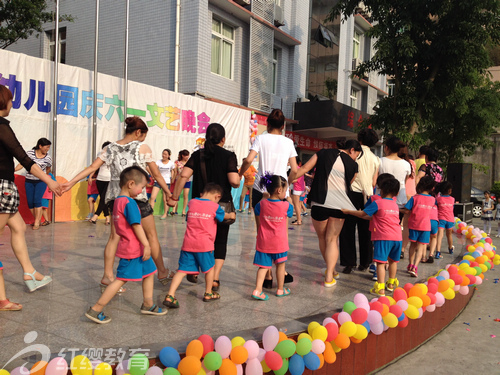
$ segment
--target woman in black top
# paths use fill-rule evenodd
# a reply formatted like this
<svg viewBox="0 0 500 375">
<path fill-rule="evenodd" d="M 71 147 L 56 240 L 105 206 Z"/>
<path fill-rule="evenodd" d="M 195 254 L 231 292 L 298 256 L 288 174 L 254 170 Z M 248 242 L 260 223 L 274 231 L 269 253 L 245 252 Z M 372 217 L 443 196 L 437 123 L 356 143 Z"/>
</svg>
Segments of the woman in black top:
<svg viewBox="0 0 500 375">
<path fill-rule="evenodd" d="M 232 202 L 231 187 L 238 188 L 240 184 L 240 179 L 238 174 L 237 161 L 235 153 L 224 149 L 225 137 L 225 130 L 223 126 L 214 122 L 207 129 L 204 149 L 194 152 L 183 168 L 179 179 L 176 183 L 174 191 L 168 202 L 169 206 L 173 207 L 179 199 L 179 196 L 186 182 L 193 176 L 192 187 L 192 198 L 199 198 L 205 184 L 209 182 L 216 183 L 222 187 L 223 193 L 220 202 Z M 215 266 L 215 270 L 213 290 L 218 291 L 220 283 L 219 276 L 226 256 L 229 225 L 217 222 L 217 232 L 214 244 Z M 202 157 L 204 158 L 206 170 L 206 181 L 204 181 L 202 169 Z"/>
<path fill-rule="evenodd" d="M 6 225 L 10 228 L 11 234 L 11 242 L 12 248 L 16 257 L 22 266 L 24 274 L 24 281 L 31 292 L 46 285 L 52 281 L 51 276 L 45 276 L 36 271 L 31 262 L 29 256 L 25 236 L 26 226 L 21 216 L 18 211 L 19 201 L 19 194 L 14 183 L 14 165 L 13 158 L 16 158 L 26 170 L 47 184 L 50 189 L 59 196 L 61 195 L 61 188 L 59 184 L 51 179 L 27 154 L 19 142 L 10 126 L 10 122 L 4 118 L 9 115 L 12 105 L 12 94 L 9 89 L 0 84 L 0 233 Z M 0 300 L 5 299 L 0 290 Z"/>
</svg>

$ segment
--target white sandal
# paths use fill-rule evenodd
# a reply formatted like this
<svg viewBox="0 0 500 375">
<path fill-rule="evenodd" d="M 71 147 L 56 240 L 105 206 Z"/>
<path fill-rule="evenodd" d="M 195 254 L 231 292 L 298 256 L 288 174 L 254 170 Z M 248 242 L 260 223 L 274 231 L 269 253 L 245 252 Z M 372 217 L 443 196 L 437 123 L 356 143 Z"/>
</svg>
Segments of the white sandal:
<svg viewBox="0 0 500 375">
<path fill-rule="evenodd" d="M 37 271 L 36 270 L 32 273 L 26 273 L 25 271 L 24 275 L 27 275 L 31 277 L 31 280 L 24 280 L 24 281 L 30 292 L 33 292 L 38 289 L 43 287 L 51 282 L 52 282 L 52 278 L 50 276 L 46 276 L 41 280 L 36 280 L 35 275 Z"/>
</svg>

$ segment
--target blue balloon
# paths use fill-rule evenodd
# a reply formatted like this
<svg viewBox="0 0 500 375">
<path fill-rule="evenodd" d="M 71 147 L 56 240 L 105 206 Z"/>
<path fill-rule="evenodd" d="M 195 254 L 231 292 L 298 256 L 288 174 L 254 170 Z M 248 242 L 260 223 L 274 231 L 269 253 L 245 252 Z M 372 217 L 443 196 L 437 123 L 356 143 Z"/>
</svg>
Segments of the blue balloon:
<svg viewBox="0 0 500 375">
<path fill-rule="evenodd" d="M 465 263 L 469 265 L 470 265 L 470 261 L 466 260 L 462 260 L 459 264 Z"/>
<path fill-rule="evenodd" d="M 362 325 L 366 328 L 368 333 L 370 332 L 370 323 L 369 325 L 368 321 L 366 321 L 361 324 Z"/>
<path fill-rule="evenodd" d="M 314 371 L 318 369 L 320 365 L 320 360 L 318 356 L 313 352 L 311 351 L 303 357 L 305 366 L 309 369 L 309 370 Z"/>
<path fill-rule="evenodd" d="M 398 316 L 398 321 L 403 321 L 405 317 L 404 311 L 400 316 L 399 318 Z"/>
<path fill-rule="evenodd" d="M 439 281 L 445 280 L 446 279 L 442 276 L 438 276 L 435 278 Z"/>
<path fill-rule="evenodd" d="M 474 258 L 476 258 L 480 256 L 481 254 L 479 252 L 475 251 L 470 255 Z"/>
<path fill-rule="evenodd" d="M 294 354 L 289 360 L 289 367 L 288 369 L 291 374 L 292 375 L 302 375 L 305 369 L 304 361 L 302 357 L 298 354 Z"/>
<path fill-rule="evenodd" d="M 160 351 L 159 356 L 159 358 L 162 364 L 166 367 L 170 367 L 177 368 L 179 363 L 181 360 L 180 356 L 176 349 L 175 349 L 171 347 L 165 347 Z"/>
</svg>

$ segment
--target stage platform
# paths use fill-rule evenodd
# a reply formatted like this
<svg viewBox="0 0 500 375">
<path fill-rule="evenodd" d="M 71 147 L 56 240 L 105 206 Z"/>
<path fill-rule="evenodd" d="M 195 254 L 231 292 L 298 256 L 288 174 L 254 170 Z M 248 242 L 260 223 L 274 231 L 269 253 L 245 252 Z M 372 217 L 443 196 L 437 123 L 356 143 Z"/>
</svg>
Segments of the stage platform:
<svg viewBox="0 0 500 375">
<path fill-rule="evenodd" d="M 6 368 L 12 369 L 25 363 L 33 363 L 40 359 L 39 353 L 48 350 L 55 356 L 71 357 L 73 353 L 99 357 L 108 362 L 117 362 L 139 351 L 154 358 L 163 346 L 173 346 L 183 353 L 188 342 L 202 334 L 211 335 L 214 339 L 221 335 L 260 340 L 264 329 L 271 324 L 290 336 L 305 330 L 308 323 L 315 320 L 320 322 L 337 311 L 359 291 L 368 295 L 373 283 L 371 273 L 356 271 L 349 275 L 342 274 L 336 287 L 328 289 L 323 287 L 323 278 L 320 271 L 324 264 L 319 251 L 317 238 L 312 226 L 310 216 L 305 217 L 301 226 L 290 225 L 289 238 L 290 248 L 287 269 L 294 277 L 294 282 L 290 284 L 291 294 L 288 298 L 275 298 L 273 289 L 267 302 L 254 301 L 250 296 L 254 287 L 256 270 L 253 260 L 256 233 L 253 215 L 238 214 L 237 222 L 230 229 L 227 259 L 221 275 L 221 300 L 211 303 L 202 303 L 204 287 L 202 277 L 198 285 L 183 281 L 176 295 L 180 303 L 180 309 L 171 309 L 165 317 L 153 317 L 139 314 L 142 295 L 140 283 L 127 283 L 127 292 L 114 298 L 105 311 L 114 320 L 108 325 L 98 325 L 86 319 L 84 313 L 100 296 L 99 284 L 103 267 L 103 250 L 111 228 L 99 220 L 96 226 L 88 222 L 56 223 L 34 232 L 29 226 L 26 235 L 33 265 L 40 271 L 53 277 L 54 281 L 47 287 L 30 294 L 22 281 L 22 271 L 10 248 L 8 227 L 0 238 L 0 258 L 3 263 L 8 298 L 24 305 L 23 312 L 0 312 L 0 368 L 13 358 Z M 178 215 L 162 221 L 155 219 L 166 264 L 172 268 L 176 268 L 185 227 L 182 216 Z M 456 250 L 454 255 L 444 253 L 444 259 L 419 266 L 419 279 L 411 278 L 406 272 L 407 259 L 402 261 L 397 274 L 402 286 L 407 282 L 422 282 L 441 267 L 456 260 L 464 250 L 464 241 L 454 236 Z M 355 348 L 368 347 L 373 340 L 387 340 L 389 335 L 411 337 L 413 330 L 398 328 L 378 337 L 371 335 Z M 155 282 L 155 302 L 160 304 L 169 287 Z M 417 339 L 404 339 L 401 348 L 409 348 L 425 338 L 421 334 Z M 447 316 L 455 315 L 462 309 L 446 302 Z M 336 365 L 336 369 L 351 367 L 351 359 L 345 358 Z M 384 360 L 391 360 L 402 350 L 391 348 L 391 354 L 383 353 Z M 377 358 L 375 367 L 359 369 L 352 373 L 363 373 L 385 364 Z M 456 304 L 465 304 L 470 295 L 456 299 Z M 419 328 L 427 319 L 421 319 L 414 322 Z M 366 362 L 375 354 L 367 351 Z M 339 354 L 349 355 L 347 349 Z M 433 312 L 424 315 L 431 319 Z"/>
</svg>

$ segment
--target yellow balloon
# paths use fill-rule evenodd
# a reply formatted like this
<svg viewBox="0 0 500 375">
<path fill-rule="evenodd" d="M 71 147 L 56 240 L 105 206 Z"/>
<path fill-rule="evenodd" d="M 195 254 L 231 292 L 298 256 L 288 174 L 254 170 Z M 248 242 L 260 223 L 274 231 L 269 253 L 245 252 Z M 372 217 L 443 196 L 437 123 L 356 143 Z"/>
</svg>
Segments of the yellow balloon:
<svg viewBox="0 0 500 375">
<path fill-rule="evenodd" d="M 391 328 L 394 328 L 398 326 L 398 320 L 396 316 L 392 313 L 388 313 L 387 315 L 383 317 L 383 320 L 386 325 Z"/>
<path fill-rule="evenodd" d="M 337 346 L 333 340 L 330 343 L 335 353 L 339 353 L 342 349 Z"/>
<path fill-rule="evenodd" d="M 353 337 L 359 340 L 362 340 L 366 338 L 368 334 L 368 332 L 366 328 L 362 325 L 360 324 L 356 324 L 357 330 Z M 397 322 L 397 319 L 396 320 Z M 397 326 L 397 323 L 396 324 Z"/>
<path fill-rule="evenodd" d="M 348 336 L 349 337 L 351 337 L 356 333 L 357 329 L 356 324 L 353 322 L 346 321 L 348 322 L 344 322 L 341 326 L 339 332 L 344 334 Z"/>
<path fill-rule="evenodd" d="M 388 297 L 391 306 L 396 304 L 397 303 L 395 299 L 391 296 L 386 296 L 387 299 Z"/>
<path fill-rule="evenodd" d="M 78 355 L 73 358 L 70 365 L 70 368 L 73 375 L 92 375 L 92 364 L 91 364 L 89 359 L 86 357 L 82 355 Z"/>
<path fill-rule="evenodd" d="M 8 370 L 0 369 L 0 375 L 10 375 L 10 372 L 6 371 Z"/>
<path fill-rule="evenodd" d="M 297 341 L 301 340 L 302 338 L 306 338 L 310 340 L 311 342 L 313 341 L 312 336 L 311 336 L 308 334 L 304 332 L 300 334 L 299 335 L 297 339 Z"/>
<path fill-rule="evenodd" d="M 445 299 L 450 300 L 454 298 L 455 298 L 455 293 L 452 288 L 448 289 L 444 292 L 442 292 L 442 296 L 443 295 Z"/>
<path fill-rule="evenodd" d="M 488 269 L 486 265 L 484 264 L 480 264 L 479 267 L 482 271 L 482 272 L 486 272 Z"/>
<path fill-rule="evenodd" d="M 327 329 L 323 326 L 320 325 L 315 328 L 312 334 L 313 341 L 314 339 L 318 339 L 322 341 L 326 341 L 327 337 L 328 337 L 328 333 Z"/>
<path fill-rule="evenodd" d="M 245 344 L 245 340 L 242 337 L 238 336 L 236 337 L 235 337 L 231 340 L 232 348 L 239 346 L 243 346 Z"/>
<path fill-rule="evenodd" d="M 203 366 L 197 375 L 206 375 L 206 373 L 204 369 L 203 370 Z"/>
<path fill-rule="evenodd" d="M 422 307 L 423 305 L 423 303 L 422 299 L 416 296 L 412 296 L 407 299 L 408 304 L 415 307 L 417 309 Z"/>
<path fill-rule="evenodd" d="M 309 330 L 307 330 L 310 336 L 311 334 L 311 337 L 315 329 L 319 326 L 321 325 L 318 322 L 314 321 L 310 323 L 309 322 L 308 329 Z"/>
<path fill-rule="evenodd" d="M 112 375 L 112 367 L 107 363 L 103 362 L 99 364 L 98 364 L 94 370 L 94 375 Z"/>
<path fill-rule="evenodd" d="M 418 309 L 414 306 L 410 304 L 409 304 L 407 309 L 405 311 L 406 316 L 410 319 L 417 319 L 419 315 L 419 313 Z"/>
<path fill-rule="evenodd" d="M 267 365 L 264 359 L 263 361 L 261 361 L 262 368 L 264 373 L 270 372 L 271 370 Z"/>
<path fill-rule="evenodd" d="M 455 285 L 455 283 L 453 279 L 448 279 L 448 282 L 450 286 L 450 288 L 453 288 Z"/>
<path fill-rule="evenodd" d="M 420 283 L 416 284 L 416 285 L 421 288 L 424 295 L 428 293 L 428 289 L 427 285 Z"/>
</svg>

